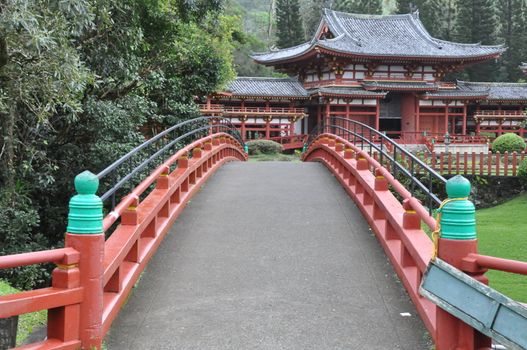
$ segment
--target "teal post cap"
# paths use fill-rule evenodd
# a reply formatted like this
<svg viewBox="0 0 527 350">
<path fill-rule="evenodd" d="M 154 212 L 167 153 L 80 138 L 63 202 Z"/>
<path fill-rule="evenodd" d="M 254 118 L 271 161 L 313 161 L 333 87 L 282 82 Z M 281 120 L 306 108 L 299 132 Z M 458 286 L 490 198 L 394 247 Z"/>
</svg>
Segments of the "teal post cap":
<svg viewBox="0 0 527 350">
<path fill-rule="evenodd" d="M 440 235 L 442 238 L 456 240 L 471 240 L 477 238 L 476 230 L 475 207 L 473 203 L 467 198 L 470 194 L 471 186 L 470 182 L 465 177 L 457 175 L 447 181 L 446 185 L 446 189 L 449 201 L 445 203 L 441 209 L 440 225 L 441 229 Z"/>
<path fill-rule="evenodd" d="M 99 196 L 96 195 L 99 185 L 99 181 L 96 175 L 88 171 L 85 171 L 75 177 L 74 184 L 76 190 L 78 194 L 72 197 L 69 203 L 69 210 L 67 232 L 75 234 L 98 234 L 103 233 L 103 204 Z"/>
<path fill-rule="evenodd" d="M 249 149 L 247 144 L 244 144 L 244 152 L 247 153 L 248 153 Z"/>
</svg>

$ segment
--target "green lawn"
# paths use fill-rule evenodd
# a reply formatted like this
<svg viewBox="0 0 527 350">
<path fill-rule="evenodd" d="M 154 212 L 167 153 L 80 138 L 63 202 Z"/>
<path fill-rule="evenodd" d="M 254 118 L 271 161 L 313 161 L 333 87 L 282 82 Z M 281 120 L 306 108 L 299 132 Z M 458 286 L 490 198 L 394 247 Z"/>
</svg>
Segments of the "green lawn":
<svg viewBox="0 0 527 350">
<path fill-rule="evenodd" d="M 492 208 L 482 209 L 477 211 L 477 229 L 479 241 L 479 252 L 481 254 L 523 261 L 527 261 L 527 194 L 523 194 L 505 203 Z M 486 274 L 489 278 L 491 287 L 496 289 L 515 300 L 527 302 L 527 276 L 518 275 L 495 271 L 490 271 Z"/>
<path fill-rule="evenodd" d="M 290 154 L 292 155 L 286 154 L 277 153 L 275 154 L 263 154 L 253 155 L 249 156 L 249 162 L 270 161 L 285 161 L 300 162 L 300 158 L 298 154 Z"/>
<path fill-rule="evenodd" d="M 17 345 L 19 345 L 33 332 L 34 328 L 47 323 L 47 310 L 43 310 L 43 311 L 21 315 L 19 318 L 18 326 L 17 341 Z M 16 293 L 20 291 L 10 286 L 6 281 L 0 280 L 0 295 L 6 295 Z"/>
</svg>

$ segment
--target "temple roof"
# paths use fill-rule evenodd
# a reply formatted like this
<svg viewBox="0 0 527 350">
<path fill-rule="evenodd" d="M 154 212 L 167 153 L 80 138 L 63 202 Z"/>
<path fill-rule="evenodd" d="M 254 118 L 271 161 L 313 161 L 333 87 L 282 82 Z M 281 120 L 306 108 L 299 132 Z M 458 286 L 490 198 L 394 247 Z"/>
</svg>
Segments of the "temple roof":
<svg viewBox="0 0 527 350">
<path fill-rule="evenodd" d="M 411 82 L 413 81 L 405 82 L 388 82 L 368 81 L 364 81 L 362 85 L 366 90 L 379 91 L 435 91 L 439 89 L 438 85 L 434 83 L 422 82 Z"/>
<path fill-rule="evenodd" d="M 368 91 L 361 88 L 343 87 L 333 86 L 328 87 L 322 87 L 314 89 L 309 90 L 309 95 L 332 96 L 340 96 L 360 98 L 384 98 L 388 92 L 382 92 Z"/>
<path fill-rule="evenodd" d="M 303 98 L 307 98 L 308 94 L 300 82 L 295 78 L 280 78 L 258 77 L 239 77 L 231 82 L 227 90 L 232 93 L 233 96 L 268 97 Z"/>
<path fill-rule="evenodd" d="M 313 53 L 319 50 L 327 50 L 337 55 L 340 54 L 356 56 L 379 58 L 399 57 L 409 59 L 434 59 L 443 61 L 462 60 L 479 60 L 499 56 L 505 49 L 503 45 L 492 46 L 477 44 L 464 44 L 446 41 L 434 38 L 426 30 L 420 20 L 417 12 L 411 14 L 395 15 L 364 15 L 339 12 L 325 9 L 319 28 L 311 41 L 294 47 L 263 53 L 258 53 L 251 56 L 258 62 L 268 64 L 291 60 Z M 323 30 L 326 26 L 334 37 L 330 39 L 320 39 Z"/>
<path fill-rule="evenodd" d="M 468 92 L 484 92 L 488 93 L 488 97 L 484 98 L 487 100 L 500 101 L 527 101 L 527 83 L 512 83 L 490 82 L 473 82 L 457 81 L 458 90 Z"/>
</svg>

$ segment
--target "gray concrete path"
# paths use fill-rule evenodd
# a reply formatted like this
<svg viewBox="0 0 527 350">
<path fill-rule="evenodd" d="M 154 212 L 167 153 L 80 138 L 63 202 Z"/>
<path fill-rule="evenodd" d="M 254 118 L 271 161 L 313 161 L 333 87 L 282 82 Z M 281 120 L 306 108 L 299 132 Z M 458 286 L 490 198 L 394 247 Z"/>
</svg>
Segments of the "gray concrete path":
<svg viewBox="0 0 527 350">
<path fill-rule="evenodd" d="M 429 349 L 429 337 L 413 306 L 376 240 L 359 211 L 338 183 L 322 165 L 314 163 L 263 162 L 259 163 L 231 163 L 219 170 L 200 191 L 182 214 L 156 254 L 112 328 L 106 340 L 109 349 L 265 349 L 269 350 L 292 349 Z M 400 313 L 411 313 L 406 318 Z"/>
</svg>

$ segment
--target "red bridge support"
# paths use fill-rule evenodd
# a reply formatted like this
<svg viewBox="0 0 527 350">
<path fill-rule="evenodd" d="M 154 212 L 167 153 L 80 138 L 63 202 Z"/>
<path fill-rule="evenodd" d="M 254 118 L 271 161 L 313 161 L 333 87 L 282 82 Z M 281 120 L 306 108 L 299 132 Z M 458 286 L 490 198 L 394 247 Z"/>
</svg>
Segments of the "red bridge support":
<svg viewBox="0 0 527 350">
<path fill-rule="evenodd" d="M 245 161 L 247 157 L 241 144 L 229 134 L 217 133 L 194 142 L 174 154 L 146 178 L 103 219 L 101 200 L 95 195 L 98 185 L 97 177 L 88 172 L 78 175 L 75 184 L 78 194 L 71 199 L 68 229 L 65 242 L 66 248 L 47 251 L 0 257 L 0 269 L 43 263 L 55 263 L 58 267 L 53 271 L 51 287 L 4 296 L 0 296 L 0 318 L 48 309 L 48 336 L 45 341 L 21 347 L 20 349 L 100 349 L 104 337 L 140 275 L 179 215 L 192 197 L 212 174 L 227 161 Z M 107 241 L 104 235 L 121 219 Z M 150 193 L 146 192 L 155 182 L 155 187 Z M 176 169 L 169 171 L 176 164 Z"/>
</svg>

